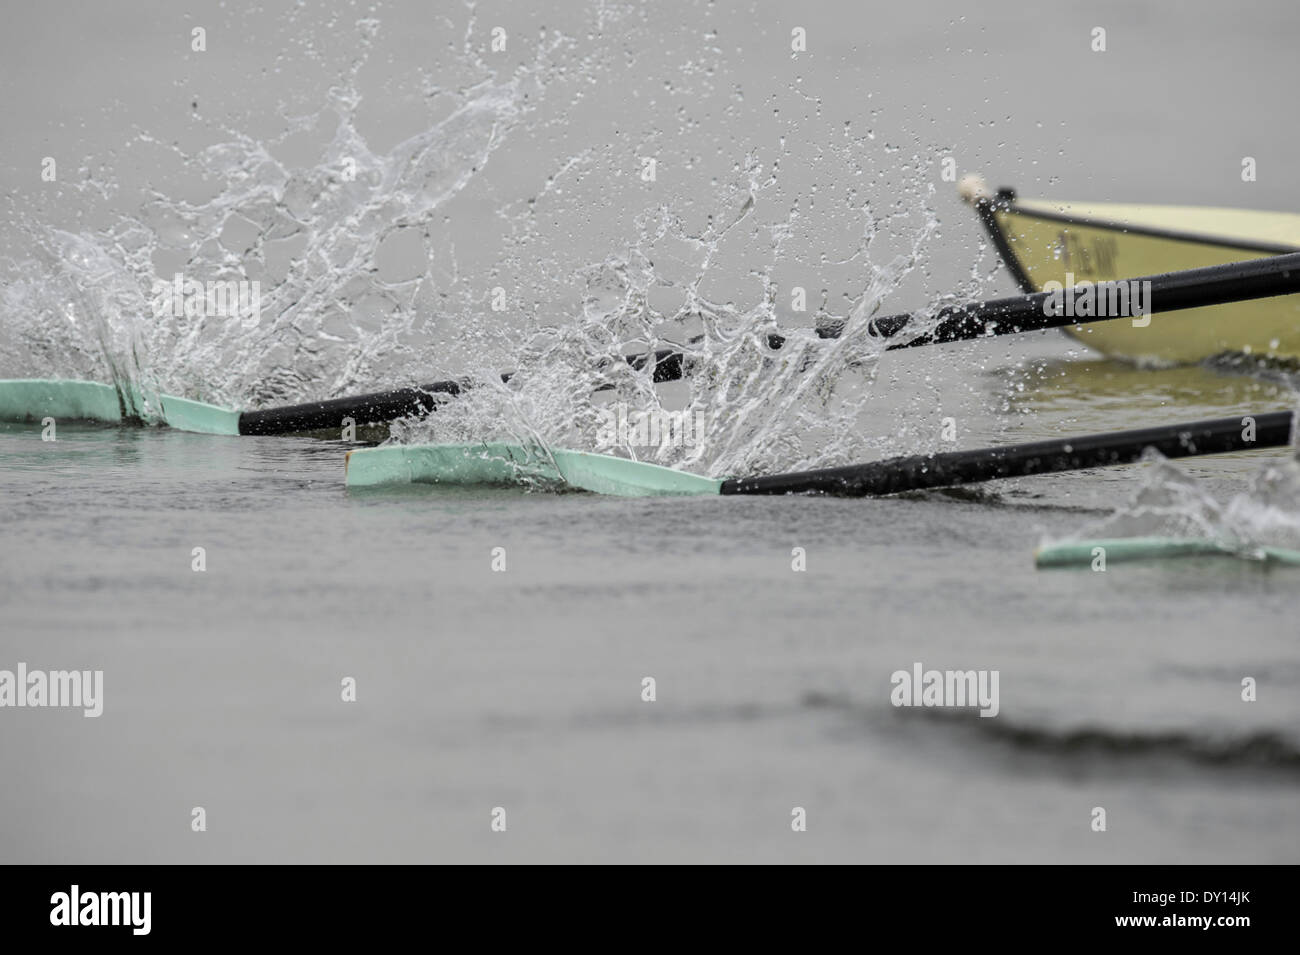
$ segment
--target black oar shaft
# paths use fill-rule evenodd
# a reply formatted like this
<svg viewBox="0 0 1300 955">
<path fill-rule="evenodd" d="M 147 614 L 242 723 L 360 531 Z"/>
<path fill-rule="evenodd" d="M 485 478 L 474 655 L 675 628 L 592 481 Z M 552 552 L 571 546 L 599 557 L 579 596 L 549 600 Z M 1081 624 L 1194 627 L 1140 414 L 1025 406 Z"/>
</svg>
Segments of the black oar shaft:
<svg viewBox="0 0 1300 955">
<path fill-rule="evenodd" d="M 936 324 L 913 338 L 887 346 L 889 350 L 1133 317 L 1130 313 L 1081 316 L 1078 304 L 1088 296 L 1097 302 L 1119 301 L 1119 285 L 1128 293 L 1135 283 L 1151 283 L 1142 293 L 1143 315 L 1284 295 L 1300 292 L 1300 252 L 1223 265 L 1061 290 L 1058 315 L 1046 305 L 1055 293 L 1042 292 L 947 308 L 938 312 Z M 417 388 L 407 388 L 241 414 L 240 434 L 272 434 L 338 428 L 348 417 L 356 424 L 384 422 L 409 415 L 426 413 L 436 406 L 436 394 L 458 395 L 464 383 L 446 380 Z M 687 372 L 682 352 L 664 348 L 654 354 L 654 382 L 680 379 Z M 889 339 L 921 323 L 921 317 L 908 314 L 875 318 L 867 329 L 874 337 Z M 839 338 L 843 323 L 822 325 L 817 332 L 821 338 Z M 644 368 L 650 358 L 646 354 L 626 356 L 633 368 Z M 773 332 L 766 337 L 769 348 L 780 349 L 787 339 Z"/>
<path fill-rule="evenodd" d="M 1067 288 L 1058 293 L 1041 292 L 941 309 L 933 328 L 917 337 L 889 346 L 889 350 L 1084 324 L 1136 317 L 1131 306 L 1140 299 L 1144 315 L 1300 293 L 1300 252 L 1209 267 Z M 919 323 L 915 315 L 895 315 L 874 319 L 868 329 L 874 337 L 891 338 Z M 1130 309 L 1111 314 L 1097 315 L 1098 306 L 1093 304 L 1087 316 L 1079 306 L 1085 299 L 1092 303 L 1129 302 Z M 842 332 L 842 323 L 824 325 L 817 331 L 822 338 L 837 338 Z M 1049 310 L 1049 302 L 1061 307 Z M 1140 298 L 1131 293 L 1140 288 Z"/>
<path fill-rule="evenodd" d="M 406 388 L 241 413 L 239 421 L 240 435 L 268 435 L 339 429 L 348 420 L 357 425 L 388 422 L 407 416 L 427 414 L 437 406 L 439 395 L 457 396 L 466 386 L 465 382 L 447 380 L 413 388 Z M 655 353 L 654 382 L 676 380 L 682 377 L 683 353 L 670 349 L 661 349 Z M 628 364 L 639 370 L 648 364 L 648 355 L 627 356 Z M 512 375 L 504 374 L 501 379 L 508 382 Z"/>
<path fill-rule="evenodd" d="M 840 496 L 884 495 L 913 490 L 953 486 L 995 479 L 1075 470 L 1137 461 L 1151 447 L 1170 459 L 1288 445 L 1292 442 L 1293 411 L 1280 411 L 1251 416 L 1239 416 L 1175 425 L 1045 441 L 978 450 L 948 452 L 890 459 L 866 464 L 725 481 L 721 487 L 721 494 L 765 494 L 816 493 Z"/>
<path fill-rule="evenodd" d="M 427 413 L 435 406 L 438 394 L 457 395 L 462 388 L 457 382 L 447 381 L 416 388 L 406 388 L 364 395 L 315 402 L 299 405 L 244 412 L 239 417 L 239 431 L 241 435 L 266 435 L 341 428 L 348 419 L 358 425 L 392 421 L 407 416 Z"/>
<path fill-rule="evenodd" d="M 1108 321 L 1300 293 L 1300 252 L 1239 262 L 1122 280 L 1075 286 L 1055 292 L 1041 292 L 942 308 L 932 319 L 932 328 L 910 339 L 888 345 L 886 351 Z M 869 335 L 887 340 L 923 323 L 923 315 L 899 314 L 874 318 L 868 325 Z M 842 335 L 844 323 L 839 321 L 818 326 L 818 337 L 834 340 Z M 787 340 L 779 334 L 768 334 L 768 346 L 779 350 Z M 1099 308 L 1109 309 L 1117 301 L 1129 305 L 1111 314 L 1096 314 Z M 1085 315 L 1081 303 L 1087 300 L 1091 314 Z M 1133 311 L 1140 301 L 1141 311 Z"/>
</svg>

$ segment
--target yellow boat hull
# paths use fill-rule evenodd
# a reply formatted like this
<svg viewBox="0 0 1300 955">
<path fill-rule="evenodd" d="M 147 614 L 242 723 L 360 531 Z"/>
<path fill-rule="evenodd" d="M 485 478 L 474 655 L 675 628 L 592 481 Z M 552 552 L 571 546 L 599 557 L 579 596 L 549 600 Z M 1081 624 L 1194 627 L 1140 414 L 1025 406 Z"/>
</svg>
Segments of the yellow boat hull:
<svg viewBox="0 0 1300 955">
<path fill-rule="evenodd" d="M 1300 251 L 1300 215 L 1215 208 L 1060 202 L 1018 199 L 1007 189 L 994 196 L 977 196 L 974 202 L 1007 267 L 1025 291 L 1040 291 L 1049 280 L 1067 284 L 1132 278 Z M 1300 361 L 1300 294 L 1154 315 L 1143 328 L 1127 318 L 1076 325 L 1064 331 L 1072 337 L 1107 356 L 1145 364 L 1188 364 L 1227 354 L 1242 354 Z"/>
</svg>

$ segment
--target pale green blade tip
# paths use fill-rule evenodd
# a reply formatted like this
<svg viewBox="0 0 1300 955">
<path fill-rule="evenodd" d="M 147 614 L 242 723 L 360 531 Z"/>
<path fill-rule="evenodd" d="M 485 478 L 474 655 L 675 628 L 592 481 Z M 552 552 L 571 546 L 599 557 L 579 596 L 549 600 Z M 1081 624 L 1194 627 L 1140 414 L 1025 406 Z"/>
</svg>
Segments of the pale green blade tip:
<svg viewBox="0 0 1300 955">
<path fill-rule="evenodd" d="M 518 444 L 493 443 L 487 444 L 393 445 L 350 452 L 346 459 L 346 483 L 350 488 L 412 483 L 426 483 L 468 486 L 533 484 L 568 486 L 607 495 L 630 496 L 689 495 L 718 494 L 722 482 L 673 469 L 595 453 L 553 449 L 549 459 L 532 454 Z"/>
<path fill-rule="evenodd" d="M 620 496 L 657 496 L 716 495 L 720 493 L 721 480 L 707 478 L 666 467 L 595 453 L 557 449 L 551 453 L 564 479 L 569 485 L 596 493 Z"/>
<path fill-rule="evenodd" d="M 92 382 L 67 380 L 20 379 L 16 380 L 0 380 L 0 420 L 15 422 L 41 422 L 46 416 L 55 420 L 74 420 L 116 423 L 122 421 L 121 404 L 117 391 L 108 385 Z"/>
<path fill-rule="evenodd" d="M 511 485 L 529 481 L 559 484 L 562 479 L 555 469 L 532 462 L 522 447 L 499 443 L 482 444 L 408 445 L 391 445 L 348 452 L 345 459 L 346 482 L 349 487 L 364 487 L 416 483 L 444 484 L 466 486 L 481 485 Z"/>
<path fill-rule="evenodd" d="M 123 419 L 121 397 L 116 388 L 102 383 L 73 380 L 20 379 L 16 380 L 0 380 L 0 421 L 39 422 L 45 419 L 121 423 Z M 158 396 L 160 422 L 178 430 L 224 435 L 238 435 L 239 413 L 201 402 L 168 396 Z M 142 408 L 146 405 L 137 395 L 132 395 L 132 410 Z"/>
<path fill-rule="evenodd" d="M 1208 538 L 1143 537 L 1073 541 L 1042 546 L 1035 553 L 1035 563 L 1038 568 L 1089 568 L 1102 555 L 1107 564 L 1189 557 L 1225 556 L 1289 566 L 1300 566 L 1300 551 L 1276 547 L 1236 548 L 1222 541 Z"/>
<path fill-rule="evenodd" d="M 239 435 L 239 412 L 192 400 L 163 395 L 159 397 L 164 422 L 173 429 L 198 433 L 233 436 Z"/>
</svg>

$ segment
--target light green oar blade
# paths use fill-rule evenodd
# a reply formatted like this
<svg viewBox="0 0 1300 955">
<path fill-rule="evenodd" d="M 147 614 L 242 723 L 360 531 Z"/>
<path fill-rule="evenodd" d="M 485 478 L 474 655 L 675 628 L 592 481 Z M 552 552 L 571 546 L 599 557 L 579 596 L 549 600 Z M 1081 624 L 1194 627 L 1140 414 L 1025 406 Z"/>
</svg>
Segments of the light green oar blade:
<svg viewBox="0 0 1300 955">
<path fill-rule="evenodd" d="M 122 419 L 121 401 L 117 391 L 108 385 L 85 381 L 63 380 L 21 379 L 17 380 L 0 380 L 0 420 L 18 422 L 38 422 L 47 417 L 59 420 L 74 420 L 119 423 Z"/>
<path fill-rule="evenodd" d="M 674 469 L 596 453 L 556 449 L 551 452 L 564 480 L 569 485 L 600 494 L 628 496 L 714 495 L 719 494 L 722 481 L 703 477 Z"/>
<path fill-rule="evenodd" d="M 123 420 L 123 402 L 116 388 L 102 383 L 72 380 L 21 379 L 17 380 L 0 380 L 0 421 L 39 422 L 48 417 L 58 421 L 89 421 L 120 424 Z M 239 435 L 239 413 L 201 402 L 168 396 L 158 396 L 155 413 L 162 423 L 179 430 L 224 435 Z M 146 406 L 146 402 L 137 395 L 131 399 L 132 412 Z"/>
<path fill-rule="evenodd" d="M 479 485 L 513 485 L 529 481 L 559 485 L 563 481 L 556 468 L 533 461 L 523 447 L 501 443 L 478 444 L 408 445 L 391 445 L 348 452 L 345 459 L 346 483 L 350 488 L 415 483 L 426 483 L 468 486 Z"/>
<path fill-rule="evenodd" d="M 1103 555 L 1107 564 L 1114 563 L 1189 557 L 1222 556 L 1256 560 L 1290 566 L 1300 566 L 1300 551 L 1271 547 L 1264 547 L 1241 550 L 1217 540 L 1206 538 L 1136 537 L 1064 542 L 1041 547 L 1035 553 L 1036 567 L 1087 568 L 1092 566 L 1095 559 Z"/>
<path fill-rule="evenodd" d="M 161 417 L 168 427 L 183 431 L 221 435 L 239 435 L 240 412 L 189 399 L 160 395 L 157 400 L 161 406 Z"/>
<path fill-rule="evenodd" d="M 722 482 L 667 468 L 600 454 L 559 449 L 551 451 L 553 462 L 530 453 L 521 446 L 502 443 L 483 444 L 395 445 L 349 452 L 346 461 L 346 482 L 349 487 L 418 483 L 461 485 L 516 485 L 525 483 L 573 487 L 597 493 L 624 496 L 687 495 L 718 494 Z"/>
</svg>

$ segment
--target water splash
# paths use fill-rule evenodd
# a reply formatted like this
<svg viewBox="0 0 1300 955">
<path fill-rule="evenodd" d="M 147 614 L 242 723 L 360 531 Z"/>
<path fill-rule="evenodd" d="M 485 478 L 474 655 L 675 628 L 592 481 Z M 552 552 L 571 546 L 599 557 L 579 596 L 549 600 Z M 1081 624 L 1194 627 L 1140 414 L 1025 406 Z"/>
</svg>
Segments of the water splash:
<svg viewBox="0 0 1300 955">
<path fill-rule="evenodd" d="M 438 333 L 438 317 L 459 303 L 454 246 L 433 236 L 441 212 L 471 184 L 540 99 L 566 38 L 556 35 L 542 39 L 535 60 L 503 78 L 490 74 L 460 90 L 438 92 L 449 103 L 441 119 L 387 151 L 374 151 L 357 129 L 361 97 L 353 84 L 379 27 L 375 20 L 360 20 L 356 26 L 362 51 L 318 113 L 287 118 L 284 133 L 265 143 L 232 129 L 225 140 L 189 155 L 145 132 L 136 136 L 137 147 L 176 152 L 192 175 L 217 186 L 213 198 L 195 202 L 154 191 L 132 214 L 118 214 L 106 229 L 73 233 L 28 220 L 34 256 L 4 262 L 3 322 L 0 326 L 0 372 L 15 377 L 83 377 L 244 407 L 308 400 L 376 386 L 420 362 L 414 352 Z M 170 282 L 175 273 L 201 282 L 258 281 L 263 304 L 254 329 L 228 315 L 157 316 L 151 301 L 156 282 Z M 298 135 L 324 140 L 317 161 L 297 167 L 275 157 L 276 147 Z M 487 71 L 467 34 L 465 55 L 471 73 Z"/>
<path fill-rule="evenodd" d="M 1135 495 L 1112 514 L 1081 529 L 1070 540 L 1107 539 L 1140 537 L 1200 538 L 1214 540 L 1239 553 L 1250 554 L 1265 546 L 1300 550 L 1300 460 L 1294 457 L 1267 464 L 1252 474 L 1246 488 L 1222 504 L 1199 481 L 1154 451 L 1148 451 L 1143 460 L 1153 464 Z"/>
<path fill-rule="evenodd" d="M 639 127 L 573 148 L 572 116 L 604 69 L 630 66 L 645 12 L 601 2 L 597 28 L 617 22 L 623 57 L 591 35 L 586 45 L 544 30 L 527 60 L 505 72 L 488 64 L 472 4 L 451 85 L 427 88 L 439 118 L 390 149 L 375 148 L 362 133 L 360 73 L 382 28 L 373 18 L 355 22 L 358 50 L 316 112 L 285 116 L 281 133 L 266 140 L 227 126 L 213 145 L 187 152 L 160 136 L 138 132 L 133 147 L 169 156 L 213 194 L 200 200 L 153 188 L 141 206 L 98 230 L 58 230 L 29 215 L 32 255 L 4 263 L 0 375 L 92 378 L 147 395 L 157 390 L 243 409 L 299 402 L 455 376 L 473 386 L 426 419 L 398 423 L 393 436 L 402 441 L 510 440 L 609 452 L 712 474 L 753 473 L 866 459 L 882 450 L 863 423 L 881 347 L 866 327 L 883 303 L 926 272 L 926 254 L 940 227 L 932 205 L 938 149 L 918 144 L 910 158 L 898 145 L 836 127 L 833 143 L 806 137 L 739 149 L 724 123 L 714 141 L 681 101 L 715 95 L 723 49 L 689 44 L 659 107 L 647 102 Z M 225 316 L 152 316 L 150 289 L 179 273 L 210 282 L 257 281 L 263 307 L 254 328 Z M 641 444 L 621 434 L 607 441 L 610 409 L 621 405 L 640 415 L 683 413 L 704 424 L 690 443 Z M 680 385 L 656 386 L 651 369 L 629 366 L 625 355 L 679 349 L 690 373 Z M 975 293 L 984 277 L 973 269 L 968 283 L 931 302 L 932 309 Z M 564 157 L 547 171 L 517 161 L 538 146 Z M 733 163 L 729 175 L 711 174 L 701 156 L 704 144 Z M 831 320 L 844 326 L 841 338 L 823 341 L 813 329 Z M 96 180 L 80 187 L 87 202 L 115 194 Z M 292 162 L 284 154 L 304 141 L 314 144 L 309 159 Z M 726 117 L 739 115 L 742 93 L 727 95 Z M 657 162 L 661 178 L 644 177 L 647 159 Z M 504 162 L 510 170 L 495 180 L 484 172 Z M 778 352 L 768 342 L 778 331 L 787 341 Z M 488 222 L 466 213 L 488 207 Z"/>
<path fill-rule="evenodd" d="M 560 275 L 560 282 L 583 289 L 571 321 L 532 324 L 527 343 L 515 353 L 508 385 L 487 368 L 471 389 L 427 419 L 406 422 L 395 429 L 396 440 L 410 443 L 499 439 L 612 453 L 714 475 L 750 473 L 855 460 L 875 450 L 860 420 L 870 398 L 882 342 L 868 334 L 869 320 L 922 262 L 939 223 L 929 203 L 934 188 L 923 174 L 890 213 L 881 215 L 849 189 L 831 219 L 858 227 L 844 254 L 819 263 L 854 268 L 865 276 L 843 312 L 832 311 L 824 299 L 810 316 L 784 309 L 776 271 L 798 257 L 790 246 L 811 241 L 828 223 L 805 217 L 806 198 L 783 193 L 778 160 L 766 166 L 752 153 L 735 169 L 735 178 L 719 190 L 698 231 L 687 226 L 692 203 L 658 205 L 634 219 L 634 242 L 620 254 Z M 694 441 L 641 444 L 630 433 L 608 440 L 611 409 L 619 405 L 645 417 L 674 412 L 704 424 Z M 648 357 L 665 348 L 681 353 L 687 374 L 677 387 L 656 386 L 652 363 L 638 370 L 624 359 L 629 353 Z M 859 173 L 866 158 L 857 144 L 821 150 L 822 165 Z M 872 261 L 873 244 L 885 237 L 907 242 L 881 265 Z M 749 258 L 743 276 L 719 276 L 739 254 Z M 837 339 L 820 339 L 815 327 L 833 322 L 844 328 Z M 521 226 L 519 248 L 529 249 L 537 239 Z M 584 157 L 567 168 L 592 172 L 590 158 Z M 720 300 L 710 289 L 716 285 L 738 295 Z M 785 339 L 779 350 L 770 346 L 773 334 Z M 752 293 L 749 303 L 736 303 L 747 287 Z"/>
</svg>

